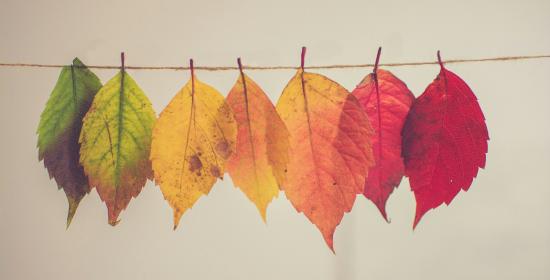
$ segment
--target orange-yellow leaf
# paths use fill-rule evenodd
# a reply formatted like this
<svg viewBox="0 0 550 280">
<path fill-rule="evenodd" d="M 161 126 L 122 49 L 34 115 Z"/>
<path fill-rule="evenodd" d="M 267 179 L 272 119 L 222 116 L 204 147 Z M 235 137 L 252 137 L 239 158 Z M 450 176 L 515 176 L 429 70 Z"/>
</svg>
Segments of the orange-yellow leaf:
<svg viewBox="0 0 550 280">
<path fill-rule="evenodd" d="M 271 200 L 278 195 L 279 187 L 284 183 L 286 165 L 288 161 L 289 134 L 284 124 L 269 99 L 259 86 L 242 72 L 239 78 L 228 95 L 227 102 L 233 111 L 238 129 L 236 151 L 227 163 L 227 169 L 236 186 L 240 188 L 257 207 L 264 221 L 266 217 L 266 209 Z"/>
<path fill-rule="evenodd" d="M 344 213 L 351 211 L 357 194 L 362 194 L 368 170 L 374 163 L 370 139 L 373 132 L 366 115 L 355 98 L 346 89 L 322 75 L 310 73 L 299 70 L 283 91 L 277 105 L 277 110 L 287 127 L 290 134 L 290 157 L 286 182 L 283 188 L 287 197 L 298 211 L 304 213 L 312 223 L 316 225 L 321 232 L 328 246 L 333 250 L 333 233 L 343 217 Z"/>
<path fill-rule="evenodd" d="M 158 183 L 165 198 L 174 210 L 174 228 L 176 228 L 182 215 L 202 196 L 209 193 L 217 178 L 222 178 L 225 171 L 225 162 L 235 149 L 236 126 L 231 110 L 220 93 L 212 87 L 201 82 L 193 77 L 176 95 L 162 112 L 154 126 L 151 153 L 151 158 L 155 181 Z"/>
</svg>

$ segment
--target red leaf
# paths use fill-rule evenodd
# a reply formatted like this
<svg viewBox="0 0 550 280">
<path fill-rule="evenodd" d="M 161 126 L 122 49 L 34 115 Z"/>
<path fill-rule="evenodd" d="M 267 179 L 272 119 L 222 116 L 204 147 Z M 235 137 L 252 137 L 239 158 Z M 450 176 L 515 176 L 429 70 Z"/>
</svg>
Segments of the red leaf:
<svg viewBox="0 0 550 280">
<path fill-rule="evenodd" d="M 352 93 L 358 100 L 360 104 L 367 114 L 375 133 L 371 137 L 373 152 L 376 164 L 369 171 L 364 190 L 364 195 L 378 207 L 384 219 L 388 220 L 385 208 L 387 199 L 400 182 L 404 173 L 404 166 L 401 154 L 401 131 L 410 108 L 414 100 L 414 96 L 403 82 L 396 77 L 390 72 L 377 68 L 380 53 L 379 49 L 374 72 L 365 77 Z"/>
<path fill-rule="evenodd" d="M 405 162 L 405 175 L 409 177 L 411 188 L 415 195 L 417 204 L 413 229 L 426 212 L 439 206 L 444 202 L 448 205 L 461 189 L 468 190 L 480 167 L 484 169 L 489 138 L 484 116 L 473 92 L 460 77 L 444 68 L 438 53 L 441 70 L 439 74 L 416 101 L 412 107 L 402 132 L 403 138 L 403 154 Z"/>
</svg>

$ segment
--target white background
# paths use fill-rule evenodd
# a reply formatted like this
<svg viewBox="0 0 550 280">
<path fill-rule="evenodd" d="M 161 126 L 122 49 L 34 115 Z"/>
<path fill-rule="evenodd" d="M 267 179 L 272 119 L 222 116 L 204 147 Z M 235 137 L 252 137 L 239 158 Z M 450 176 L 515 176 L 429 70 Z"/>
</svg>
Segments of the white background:
<svg viewBox="0 0 550 280">
<path fill-rule="evenodd" d="M 106 209 L 95 191 L 84 199 L 69 230 L 65 230 L 66 199 L 37 158 L 35 133 L 41 111 L 57 79 L 59 69 L 0 68 L 0 279 L 408 279 L 550 279 L 550 59 L 524 61 L 476 63 L 447 65 L 473 88 L 484 111 L 491 137 L 486 170 L 482 170 L 468 193 L 461 192 L 449 207 L 442 206 L 426 215 L 415 232 L 411 231 L 415 202 L 406 178 L 387 204 L 392 223 L 385 223 L 372 203 L 359 195 L 352 213 L 345 216 L 335 235 L 336 256 L 326 247 L 318 230 L 281 195 L 269 207 L 267 225 L 262 222 L 256 209 L 239 190 L 234 188 L 228 176 L 184 215 L 177 231 L 172 231 L 172 212 L 157 187 L 150 182 L 121 215 L 121 222 L 115 229 L 107 224 Z M 550 1 L 291 1 L 125 1 L 30 1 L 0 0 L 0 61 L 69 64 L 76 55 L 88 64 L 119 65 L 119 51 L 126 51 L 128 65 L 186 65 L 190 57 L 202 66 L 235 65 L 238 55 L 249 65 L 298 65 L 301 45 L 308 46 L 307 65 L 372 63 L 378 46 L 383 46 L 382 62 L 433 61 L 438 48 L 445 59 L 550 53 Z M 186 71 L 130 71 L 159 113 L 190 76 Z M 418 97 L 440 70 L 434 66 L 390 68 Z M 275 102 L 294 71 L 248 71 Z M 371 69 L 318 70 L 351 90 Z M 198 77 L 226 94 L 237 78 L 237 72 L 200 72 Z M 96 70 L 104 83 L 117 71 Z"/>
</svg>

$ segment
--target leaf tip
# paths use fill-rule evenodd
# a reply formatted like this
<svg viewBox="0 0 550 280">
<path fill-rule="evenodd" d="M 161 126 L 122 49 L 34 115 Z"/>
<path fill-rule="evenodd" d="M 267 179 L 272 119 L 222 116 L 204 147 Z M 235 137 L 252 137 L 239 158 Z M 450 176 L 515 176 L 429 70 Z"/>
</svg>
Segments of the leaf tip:
<svg viewBox="0 0 550 280">
<path fill-rule="evenodd" d="M 72 62 L 72 65 L 81 66 L 83 65 L 82 61 L 77 57 L 75 57 Z"/>
<path fill-rule="evenodd" d="M 266 208 L 259 208 L 260 215 L 264 224 L 267 224 L 267 219 Z"/>
<path fill-rule="evenodd" d="M 335 256 L 336 254 L 333 244 L 332 239 L 330 244 L 327 243 L 328 246 L 331 251 Z"/>
<path fill-rule="evenodd" d="M 109 207 L 108 210 L 108 223 L 113 227 L 117 225 L 120 221 L 118 218 L 120 211 L 117 211 L 113 208 Z"/>
<path fill-rule="evenodd" d="M 332 252 L 333 254 L 337 254 L 335 253 L 334 244 L 333 236 L 334 234 L 334 230 L 332 230 L 332 231 L 328 233 L 322 232 L 323 237 L 327 245 Z"/>
<path fill-rule="evenodd" d="M 180 220 L 181 220 L 181 216 L 184 214 L 180 211 L 174 211 L 173 224 L 174 222 L 173 229 L 174 231 L 178 228 Z"/>
<path fill-rule="evenodd" d="M 424 214 L 424 213 L 417 211 L 415 215 L 415 218 L 413 224 L 413 231 L 415 230 L 420 221 Z"/>
<path fill-rule="evenodd" d="M 391 222 L 387 215 L 387 214 L 386 210 L 384 206 L 380 206 L 382 207 L 379 207 L 379 210 L 384 220 L 389 224 Z"/>
<path fill-rule="evenodd" d="M 77 209 L 81 199 L 75 199 L 68 197 L 67 197 L 69 205 L 66 224 L 66 229 L 67 231 L 72 221 Z"/>
</svg>

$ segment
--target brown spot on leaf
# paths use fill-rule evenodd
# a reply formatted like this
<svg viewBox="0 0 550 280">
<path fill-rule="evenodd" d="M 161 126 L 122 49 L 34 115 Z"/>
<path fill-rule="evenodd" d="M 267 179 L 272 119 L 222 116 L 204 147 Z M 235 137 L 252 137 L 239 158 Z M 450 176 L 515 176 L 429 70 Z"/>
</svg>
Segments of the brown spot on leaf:
<svg viewBox="0 0 550 280">
<path fill-rule="evenodd" d="M 231 151 L 229 145 L 225 139 L 224 140 L 220 140 L 216 145 L 216 151 L 222 158 L 227 159 L 231 155 Z"/>
<path fill-rule="evenodd" d="M 212 176 L 217 177 L 221 177 L 221 173 L 218 167 L 213 165 L 210 166 L 210 171 L 212 175 Z"/>
<path fill-rule="evenodd" d="M 197 172 L 199 175 L 200 177 L 200 170 L 202 167 L 202 163 L 200 159 L 197 155 L 192 155 L 189 162 L 189 170 L 192 172 Z"/>
</svg>

